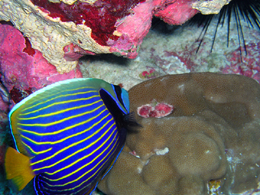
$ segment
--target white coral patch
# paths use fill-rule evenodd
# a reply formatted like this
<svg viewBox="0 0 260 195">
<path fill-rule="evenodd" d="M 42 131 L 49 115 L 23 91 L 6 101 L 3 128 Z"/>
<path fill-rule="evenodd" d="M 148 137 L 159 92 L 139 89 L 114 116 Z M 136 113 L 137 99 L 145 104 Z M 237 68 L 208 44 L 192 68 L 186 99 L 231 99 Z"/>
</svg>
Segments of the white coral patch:
<svg viewBox="0 0 260 195">
<path fill-rule="evenodd" d="M 211 14 L 218 14 L 220 10 L 221 10 L 223 6 L 228 4 L 231 0 L 209 0 L 211 1 L 206 0 L 202 1 L 204 0 L 200 1 L 199 1 L 192 3 L 192 8 L 195 9 L 199 10 L 202 14 L 206 15 Z"/>
<path fill-rule="evenodd" d="M 190 71 L 180 59 L 176 56 L 163 56 L 162 59 L 168 61 L 169 63 L 162 66 L 162 67 L 167 74 L 176 74 L 189 73 Z"/>
<path fill-rule="evenodd" d="M 158 155 L 164 155 L 168 153 L 169 152 L 169 148 L 167 147 L 163 148 L 165 149 L 156 149 L 154 150 L 157 156 Z"/>
<path fill-rule="evenodd" d="M 94 4 L 97 0 L 80 0 L 78 1 L 85 2 L 90 4 Z"/>
<path fill-rule="evenodd" d="M 62 2 L 66 4 L 71 5 L 78 1 L 85 2 L 86 3 L 93 4 L 98 0 L 49 0 L 49 2 L 58 3 Z"/>
</svg>

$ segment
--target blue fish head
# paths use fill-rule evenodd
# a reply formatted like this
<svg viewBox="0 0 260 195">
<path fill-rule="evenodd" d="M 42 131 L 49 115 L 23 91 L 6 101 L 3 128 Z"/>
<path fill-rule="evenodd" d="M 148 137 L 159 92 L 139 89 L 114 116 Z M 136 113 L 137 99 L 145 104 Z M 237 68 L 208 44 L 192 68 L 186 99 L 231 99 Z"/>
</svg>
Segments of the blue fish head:
<svg viewBox="0 0 260 195">
<path fill-rule="evenodd" d="M 129 114 L 130 110 L 130 105 L 128 92 L 124 89 L 122 87 L 121 91 L 122 90 L 121 94 L 121 98 L 123 102 L 125 108 L 126 108 Z"/>
</svg>

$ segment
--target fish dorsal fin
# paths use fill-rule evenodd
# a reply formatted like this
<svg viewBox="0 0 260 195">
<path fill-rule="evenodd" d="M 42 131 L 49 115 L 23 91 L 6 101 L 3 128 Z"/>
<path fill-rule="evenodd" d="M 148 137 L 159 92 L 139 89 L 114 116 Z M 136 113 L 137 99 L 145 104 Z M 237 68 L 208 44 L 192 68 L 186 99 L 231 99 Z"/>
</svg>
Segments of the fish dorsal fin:
<svg viewBox="0 0 260 195">
<path fill-rule="evenodd" d="M 5 163 L 6 177 L 7 179 L 12 181 L 19 191 L 23 189 L 35 176 L 30 166 L 30 158 L 20 153 L 14 149 L 10 147 L 8 147 L 5 155 Z"/>
</svg>

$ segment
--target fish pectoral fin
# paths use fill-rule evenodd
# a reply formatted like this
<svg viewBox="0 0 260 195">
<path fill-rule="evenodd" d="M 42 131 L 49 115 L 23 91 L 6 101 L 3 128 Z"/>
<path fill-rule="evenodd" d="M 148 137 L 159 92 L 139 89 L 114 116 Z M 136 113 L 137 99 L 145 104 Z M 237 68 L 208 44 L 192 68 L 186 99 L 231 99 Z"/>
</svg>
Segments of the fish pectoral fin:
<svg viewBox="0 0 260 195">
<path fill-rule="evenodd" d="M 12 181 L 19 191 L 23 189 L 35 176 L 30 166 L 30 158 L 20 153 L 13 148 L 9 147 L 8 146 L 5 156 L 5 165 L 6 177 L 7 179 Z"/>
</svg>

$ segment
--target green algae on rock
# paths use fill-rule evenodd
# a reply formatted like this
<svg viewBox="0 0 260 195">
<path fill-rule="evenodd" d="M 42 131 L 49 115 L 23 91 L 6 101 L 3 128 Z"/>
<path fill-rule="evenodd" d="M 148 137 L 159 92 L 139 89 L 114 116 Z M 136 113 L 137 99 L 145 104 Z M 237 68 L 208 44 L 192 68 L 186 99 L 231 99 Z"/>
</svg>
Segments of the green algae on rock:
<svg viewBox="0 0 260 195">
<path fill-rule="evenodd" d="M 137 117 L 137 122 L 144 127 L 127 136 L 126 145 L 114 166 L 98 186 L 100 190 L 109 195 L 131 194 L 140 195 L 162 195 L 171 194 L 186 195 L 191 194 L 196 195 L 209 194 L 208 182 L 216 180 L 220 181 L 220 187 L 219 191 L 225 194 L 241 193 L 252 190 L 256 190 L 259 183 L 260 165 L 260 85 L 252 79 L 243 76 L 233 75 L 225 75 L 209 73 L 192 73 L 194 74 L 169 75 L 146 81 L 133 87 L 129 91 L 131 110 L 136 112 L 138 107 L 150 103 L 153 99 L 173 105 L 175 109 L 170 115 L 162 118 L 147 118 Z"/>
</svg>

